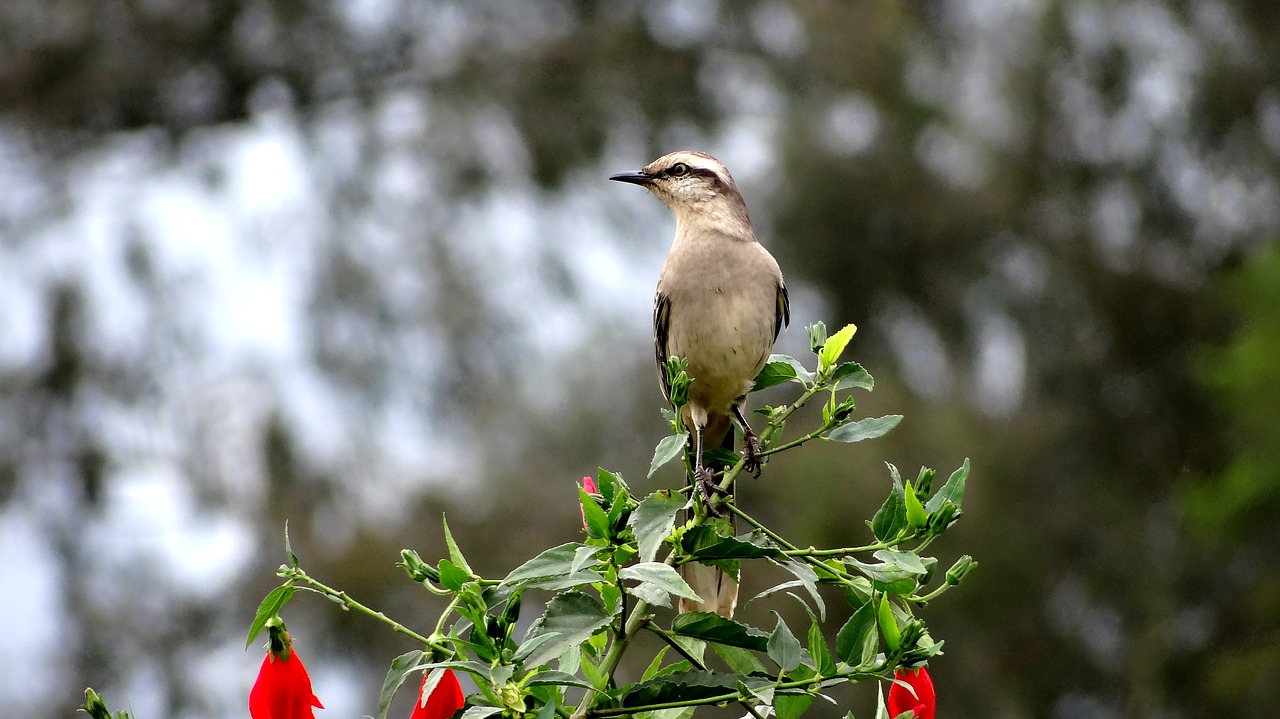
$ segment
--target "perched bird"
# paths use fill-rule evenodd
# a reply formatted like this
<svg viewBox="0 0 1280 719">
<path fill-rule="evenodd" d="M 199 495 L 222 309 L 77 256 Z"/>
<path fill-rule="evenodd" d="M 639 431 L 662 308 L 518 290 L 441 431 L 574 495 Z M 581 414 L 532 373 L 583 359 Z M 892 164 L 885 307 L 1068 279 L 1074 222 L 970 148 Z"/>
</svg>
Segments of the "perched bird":
<svg viewBox="0 0 1280 719">
<path fill-rule="evenodd" d="M 670 399 L 664 368 L 667 357 L 687 357 L 690 384 L 688 402 L 681 410 L 682 423 L 694 433 L 693 461 L 696 487 L 705 503 L 720 490 L 714 480 L 714 471 L 703 463 L 704 448 L 732 444 L 732 420 L 741 425 L 746 468 L 758 477 L 762 463 L 761 448 L 742 411 L 742 402 L 768 357 L 781 328 L 789 323 L 788 295 L 778 263 L 756 239 L 742 195 L 725 166 L 710 155 L 694 151 L 679 151 L 662 156 L 638 171 L 613 175 L 608 179 L 640 185 L 656 195 L 676 216 L 676 235 L 659 278 L 653 313 L 656 358 L 664 396 Z M 708 610 L 732 617 L 737 595 L 737 583 L 717 568 L 704 565 L 685 565 L 685 579 L 704 601 L 700 603 L 681 603 L 681 611 Z"/>
</svg>

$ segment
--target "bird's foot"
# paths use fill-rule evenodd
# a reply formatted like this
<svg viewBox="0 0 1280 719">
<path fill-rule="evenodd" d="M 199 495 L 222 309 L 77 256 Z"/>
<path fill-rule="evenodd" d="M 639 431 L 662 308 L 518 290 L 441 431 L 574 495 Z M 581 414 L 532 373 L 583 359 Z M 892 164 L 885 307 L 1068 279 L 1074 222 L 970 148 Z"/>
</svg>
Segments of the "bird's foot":
<svg viewBox="0 0 1280 719">
<path fill-rule="evenodd" d="M 743 465 L 744 469 L 757 479 L 760 477 L 763 464 L 763 458 L 762 447 L 755 433 L 749 430 L 744 433 L 744 439 L 743 455 L 745 460 Z"/>
<path fill-rule="evenodd" d="M 695 484 L 709 515 L 720 518 L 723 514 L 719 508 L 711 503 L 712 497 L 727 497 L 732 493 L 728 490 L 721 488 L 715 481 L 715 472 L 706 466 L 696 471 Z"/>
</svg>

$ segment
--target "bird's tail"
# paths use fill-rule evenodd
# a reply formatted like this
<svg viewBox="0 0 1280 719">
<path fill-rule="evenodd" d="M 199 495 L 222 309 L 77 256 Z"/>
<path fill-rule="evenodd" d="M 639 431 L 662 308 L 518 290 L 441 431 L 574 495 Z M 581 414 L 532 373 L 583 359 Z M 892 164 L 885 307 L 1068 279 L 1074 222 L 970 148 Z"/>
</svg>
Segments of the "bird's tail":
<svg viewBox="0 0 1280 719">
<path fill-rule="evenodd" d="M 731 619 L 736 606 L 739 589 L 738 581 L 719 567 L 703 564 L 691 563 L 681 566 L 681 575 L 686 582 L 703 601 L 697 602 L 681 599 L 678 608 L 679 612 L 702 611 L 714 612 Z M 727 414 L 711 414 L 704 430 L 704 447 L 720 447 L 732 452 L 734 440 L 731 420 Z"/>
</svg>

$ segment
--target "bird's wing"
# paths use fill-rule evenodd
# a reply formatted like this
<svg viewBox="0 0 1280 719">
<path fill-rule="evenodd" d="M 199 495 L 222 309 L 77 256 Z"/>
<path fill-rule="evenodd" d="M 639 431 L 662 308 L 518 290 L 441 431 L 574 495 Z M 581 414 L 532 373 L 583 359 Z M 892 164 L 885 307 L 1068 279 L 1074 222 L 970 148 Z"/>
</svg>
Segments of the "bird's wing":
<svg viewBox="0 0 1280 719">
<path fill-rule="evenodd" d="M 670 399 L 670 389 L 668 385 L 665 369 L 665 364 L 667 357 L 667 346 L 670 323 L 670 301 L 668 296 L 660 290 L 655 296 L 653 315 L 655 356 L 661 388 L 665 399 Z"/>
<path fill-rule="evenodd" d="M 789 298 L 787 290 L 784 283 L 779 279 L 776 296 L 775 333 L 774 338 L 775 342 L 783 327 L 789 326 L 790 317 L 789 308 Z"/>
</svg>

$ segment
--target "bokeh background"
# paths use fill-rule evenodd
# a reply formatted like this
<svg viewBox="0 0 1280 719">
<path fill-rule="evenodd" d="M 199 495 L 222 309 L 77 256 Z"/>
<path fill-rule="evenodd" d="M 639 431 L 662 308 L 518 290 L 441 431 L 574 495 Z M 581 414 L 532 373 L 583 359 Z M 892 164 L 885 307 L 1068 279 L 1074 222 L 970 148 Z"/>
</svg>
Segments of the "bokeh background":
<svg viewBox="0 0 1280 719">
<path fill-rule="evenodd" d="M 806 355 L 803 324 L 860 325 L 850 353 L 878 378 L 860 413 L 906 415 L 901 427 L 877 442 L 790 452 L 742 489 L 743 506 L 802 545 L 856 544 L 890 484 L 883 462 L 948 471 L 973 458 L 965 518 L 936 546 L 944 563 L 969 552 L 982 567 L 925 614 L 947 653 L 932 664 L 945 717 L 1280 717 L 1280 253 L 1280 6 L 1271 0 L 616 1 L 384 0 L 4 0 L 0 10 L 0 705 L 17 717 L 69 717 L 90 684 L 139 717 L 240 717 L 262 653 L 242 646 L 251 615 L 283 558 L 283 524 L 311 573 L 412 624 L 432 622 L 440 605 L 392 566 L 403 546 L 439 557 L 443 511 L 477 570 L 500 576 L 536 550 L 579 536 L 574 482 L 600 465 L 623 472 L 640 491 L 679 482 L 673 468 L 645 481 L 650 451 L 664 430 L 650 350 L 649 300 L 674 224 L 654 198 L 604 179 L 676 148 L 706 149 L 731 167 L 792 288 L 794 325 L 779 350 Z M 331 718 L 373 713 L 384 668 L 410 645 L 370 621 L 303 594 L 286 615 Z M 874 714 L 866 693 L 813 715 Z"/>
</svg>

